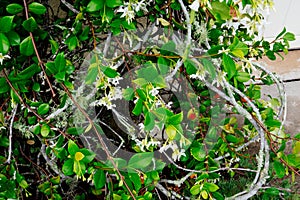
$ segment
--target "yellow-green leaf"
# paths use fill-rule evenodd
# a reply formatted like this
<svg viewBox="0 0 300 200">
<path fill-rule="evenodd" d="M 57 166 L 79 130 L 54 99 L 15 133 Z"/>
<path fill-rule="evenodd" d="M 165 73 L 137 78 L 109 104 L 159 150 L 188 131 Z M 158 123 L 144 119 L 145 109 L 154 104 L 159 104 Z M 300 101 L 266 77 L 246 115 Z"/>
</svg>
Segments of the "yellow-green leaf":
<svg viewBox="0 0 300 200">
<path fill-rule="evenodd" d="M 81 160 L 85 157 L 83 153 L 80 152 L 76 152 L 75 155 L 75 159 L 76 161 L 80 161 Z"/>
</svg>

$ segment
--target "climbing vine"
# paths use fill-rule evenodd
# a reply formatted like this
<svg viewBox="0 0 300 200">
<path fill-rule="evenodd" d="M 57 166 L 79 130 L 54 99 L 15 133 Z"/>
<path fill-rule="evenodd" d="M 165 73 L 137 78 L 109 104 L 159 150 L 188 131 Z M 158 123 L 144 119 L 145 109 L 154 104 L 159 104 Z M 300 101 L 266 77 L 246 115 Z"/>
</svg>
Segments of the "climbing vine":
<svg viewBox="0 0 300 200">
<path fill-rule="evenodd" d="M 297 194 L 290 189 L 299 173 L 300 153 L 300 134 L 287 134 L 284 129 L 286 114 L 286 96 L 282 80 L 257 61 L 263 57 L 273 60 L 288 52 L 289 42 L 296 38 L 284 28 L 273 41 L 266 41 L 262 35 L 267 13 L 273 6 L 273 0 L 117 0 L 51 1 L 1 0 L 0 21 L 0 199 L 172 199 L 247 199 L 253 197 L 268 199 L 279 197 L 284 198 L 297 198 Z M 261 85 L 276 85 L 279 96 L 264 95 L 261 90 Z M 282 180 L 290 180 L 287 184 L 275 184 Z"/>
</svg>

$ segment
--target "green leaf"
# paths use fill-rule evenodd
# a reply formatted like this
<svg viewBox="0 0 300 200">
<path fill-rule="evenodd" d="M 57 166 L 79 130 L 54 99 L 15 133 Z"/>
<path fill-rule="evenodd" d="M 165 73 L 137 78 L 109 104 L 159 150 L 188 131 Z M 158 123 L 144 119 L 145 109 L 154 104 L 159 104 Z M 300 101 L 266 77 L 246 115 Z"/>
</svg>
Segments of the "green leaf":
<svg viewBox="0 0 300 200">
<path fill-rule="evenodd" d="M 2 33 L 0 33 L 0 53 L 5 54 L 7 53 L 10 47 L 10 44 L 8 38 Z"/>
<path fill-rule="evenodd" d="M 237 37 L 235 37 L 233 42 L 229 47 L 230 51 L 231 49 L 230 53 L 235 56 L 239 58 L 244 58 L 248 53 L 248 49 L 249 49 L 247 45 L 244 43 L 240 41 L 239 40 Z"/>
<path fill-rule="evenodd" d="M 139 98 L 144 101 L 147 99 L 147 96 L 145 91 L 139 88 L 137 89 L 136 90 L 136 91 L 138 95 Z"/>
<path fill-rule="evenodd" d="M 15 3 L 11 4 L 10 4 L 6 7 L 6 11 L 9 13 L 14 15 L 19 13 L 23 11 L 24 7 L 22 5 Z"/>
<path fill-rule="evenodd" d="M 106 177 L 104 171 L 100 169 L 98 169 L 95 173 L 93 177 L 94 184 L 96 189 L 100 189 L 103 188 L 106 182 Z"/>
<path fill-rule="evenodd" d="M 63 51 L 62 53 L 59 53 L 56 57 L 54 63 L 55 61 L 55 66 L 57 70 L 58 68 L 58 72 L 66 71 L 65 70 L 66 64 L 66 60 L 64 56 L 64 55 Z"/>
<path fill-rule="evenodd" d="M 186 71 L 188 75 L 195 74 L 196 74 L 197 70 L 196 65 L 191 59 L 186 59 L 184 62 L 184 64 Z"/>
<path fill-rule="evenodd" d="M 113 161 L 119 170 L 120 169 L 127 168 L 127 161 L 121 158 L 113 158 Z M 106 163 L 108 167 L 113 168 L 114 168 L 114 166 L 110 160 L 108 160 L 107 163 Z"/>
<path fill-rule="evenodd" d="M 191 194 L 194 195 L 198 195 L 200 193 L 201 189 L 200 190 L 201 186 L 202 185 L 198 184 L 193 186 L 192 186 L 190 190 Z"/>
<path fill-rule="evenodd" d="M 176 127 L 175 127 L 172 125 L 168 125 L 165 130 L 165 131 L 167 135 L 170 140 L 174 140 L 177 134 L 177 130 Z"/>
<path fill-rule="evenodd" d="M 7 37 L 9 40 L 10 45 L 12 46 L 16 46 L 20 44 L 20 38 L 19 34 L 14 31 L 11 31 L 7 33 Z"/>
<path fill-rule="evenodd" d="M 0 21 L 1 26 L 0 27 L 0 31 L 6 33 L 10 31 L 11 31 L 13 22 L 14 16 L 5 16 L 1 18 Z"/>
<path fill-rule="evenodd" d="M 71 140 L 69 140 L 68 143 L 68 151 L 70 155 L 75 155 L 75 153 L 79 151 L 79 148 L 75 142 Z"/>
<path fill-rule="evenodd" d="M 192 155 L 196 160 L 200 161 L 204 161 L 206 157 L 206 153 L 202 144 L 201 145 L 197 142 L 195 142 L 192 146 L 190 150 Z"/>
<path fill-rule="evenodd" d="M 158 69 L 159 69 L 161 75 L 166 75 L 168 73 L 170 66 L 169 68 L 169 63 L 167 59 L 163 57 L 159 57 L 157 61 L 158 65 Z"/>
<path fill-rule="evenodd" d="M 117 7 L 122 5 L 123 4 L 122 0 L 107 0 L 106 3 L 107 6 L 111 8 Z"/>
<path fill-rule="evenodd" d="M 239 141 L 237 137 L 231 134 L 227 134 L 229 135 L 226 135 L 226 140 L 229 142 L 234 143 L 238 143 L 238 141 Z"/>
<path fill-rule="evenodd" d="M 34 2 L 28 5 L 28 7 L 29 11 L 35 14 L 39 15 L 44 14 L 47 10 L 45 6 L 39 3 L 35 2 Z"/>
<path fill-rule="evenodd" d="M 162 44 L 161 51 L 160 49 L 162 55 L 169 55 L 170 53 L 174 53 L 176 50 L 176 44 L 172 41 L 170 41 L 168 42 L 163 45 Z"/>
<path fill-rule="evenodd" d="M 274 169 L 276 174 L 278 177 L 279 178 L 283 178 L 285 175 L 285 168 L 281 162 L 276 160 L 275 160 L 273 164 Z"/>
<path fill-rule="evenodd" d="M 229 79 L 230 79 L 235 75 L 236 71 L 236 66 L 234 60 L 229 56 L 224 53 L 223 55 L 223 59 L 222 59 L 225 72 L 227 72 L 228 78 Z"/>
<path fill-rule="evenodd" d="M 55 185 L 59 185 L 60 183 L 60 179 L 61 181 L 60 176 L 56 176 L 58 177 L 53 177 L 49 180 Z"/>
<path fill-rule="evenodd" d="M 141 187 L 141 181 L 140 177 L 138 173 L 128 173 L 129 177 L 129 178 L 134 185 L 136 191 L 139 191 Z"/>
<path fill-rule="evenodd" d="M 127 89 L 123 89 L 122 93 L 125 100 L 130 101 L 128 100 L 133 100 L 134 94 L 134 89 L 132 88 L 125 88 Z"/>
<path fill-rule="evenodd" d="M 0 90 L 0 94 L 8 92 L 10 88 L 5 79 L 6 78 L 0 78 L 0 86 L 1 84 Z"/>
<path fill-rule="evenodd" d="M 157 70 L 155 66 L 153 64 L 149 64 L 147 67 L 146 63 L 142 68 L 137 71 L 137 74 L 139 78 L 143 78 L 150 82 L 154 82 L 152 81 L 159 75 Z"/>
<path fill-rule="evenodd" d="M 33 64 L 28 67 L 24 69 L 24 70 L 17 74 L 17 78 L 20 80 L 24 80 L 32 78 L 33 75 L 41 71 L 40 67 L 36 64 Z"/>
<path fill-rule="evenodd" d="M 283 37 L 283 39 L 290 41 L 294 41 L 295 39 L 295 35 L 293 33 L 287 32 Z"/>
<path fill-rule="evenodd" d="M 237 76 L 235 77 L 237 81 L 242 82 L 248 82 L 250 79 L 250 74 L 246 72 L 238 72 Z"/>
<path fill-rule="evenodd" d="M 47 124 L 43 124 L 41 128 L 41 134 L 43 137 L 47 137 L 49 134 L 51 129 L 50 128 Z"/>
<path fill-rule="evenodd" d="M 29 186 L 27 182 L 25 182 L 27 181 L 23 179 L 24 180 L 20 180 L 22 181 L 18 184 L 24 189 L 25 189 Z"/>
<path fill-rule="evenodd" d="M 163 88 L 165 88 L 167 86 L 164 78 L 162 75 L 158 75 L 152 82 L 154 84 L 158 87 Z"/>
<path fill-rule="evenodd" d="M 279 190 L 276 188 L 273 187 L 269 188 L 265 190 L 265 194 L 273 195 L 274 196 L 278 196 L 279 194 Z"/>
<path fill-rule="evenodd" d="M 132 112 L 133 114 L 137 116 L 141 114 L 142 112 L 143 104 L 143 100 L 139 99 L 138 100 Z"/>
<path fill-rule="evenodd" d="M 78 39 L 75 35 L 71 35 L 73 36 L 68 37 L 65 42 L 67 45 L 69 50 L 71 51 L 75 50 L 79 43 Z"/>
<path fill-rule="evenodd" d="M 73 170 L 73 166 L 74 162 L 72 159 L 68 159 L 63 165 L 62 170 L 63 173 L 67 176 L 73 175 L 74 174 Z"/>
<path fill-rule="evenodd" d="M 58 41 L 57 43 L 55 40 L 49 40 L 50 44 L 51 44 L 51 48 L 52 54 L 54 54 L 58 51 L 59 47 Z"/>
<path fill-rule="evenodd" d="M 181 112 L 179 113 L 174 115 L 168 118 L 168 123 L 174 125 L 180 124 L 182 122 L 183 118 L 183 112 Z"/>
<path fill-rule="evenodd" d="M 273 51 L 269 50 L 266 52 L 266 55 L 269 59 L 274 61 L 275 59 L 276 61 L 276 57 Z"/>
<path fill-rule="evenodd" d="M 31 37 L 29 36 L 23 40 L 20 45 L 20 50 L 21 54 L 26 56 L 30 56 L 34 53 L 34 49 Z"/>
<path fill-rule="evenodd" d="M 276 40 L 280 38 L 285 32 L 286 34 L 286 28 L 284 26 L 284 28 L 278 35 L 275 39 Z"/>
<path fill-rule="evenodd" d="M 267 120 L 265 121 L 265 125 L 269 127 L 273 127 L 280 128 L 281 124 L 282 123 L 278 120 L 272 119 Z"/>
<path fill-rule="evenodd" d="M 212 9 L 209 9 L 214 16 L 217 20 L 227 20 L 231 18 L 230 12 L 230 8 L 226 3 L 226 2 L 213 1 L 212 3 L 211 1 L 211 5 Z"/>
<path fill-rule="evenodd" d="M 84 131 L 85 129 L 81 127 L 70 127 L 67 129 L 67 133 L 71 135 L 79 135 L 83 133 L 84 133 Z"/>
<path fill-rule="evenodd" d="M 216 75 L 216 72 L 215 67 L 211 61 L 207 59 L 203 59 L 201 60 L 205 70 L 208 72 L 212 79 L 215 79 Z"/>
<path fill-rule="evenodd" d="M 144 152 L 142 153 L 138 153 L 133 155 L 130 159 L 128 163 L 128 167 L 130 168 L 137 169 L 143 169 L 150 165 L 152 161 L 154 154 L 153 152 Z"/>
<path fill-rule="evenodd" d="M 79 36 L 80 41 L 84 41 L 88 39 L 89 39 L 89 37 L 90 27 L 88 26 L 84 28 L 82 32 Z"/>
<path fill-rule="evenodd" d="M 219 188 L 216 184 L 212 183 L 205 182 L 203 187 L 205 188 L 210 192 L 214 192 L 218 190 Z"/>
<path fill-rule="evenodd" d="M 81 149 L 80 148 L 80 152 L 84 154 L 85 156 L 82 160 L 83 163 L 90 163 L 96 156 L 97 155 L 93 152 L 85 148 Z"/>
<path fill-rule="evenodd" d="M 43 115 L 49 112 L 50 107 L 49 104 L 45 103 L 44 103 L 39 106 L 37 111 L 39 115 Z"/>
<path fill-rule="evenodd" d="M 85 83 L 89 85 L 95 82 L 96 79 L 98 75 L 98 67 L 97 63 L 94 63 L 90 65 L 88 69 L 88 73 L 85 79 Z"/>
<path fill-rule="evenodd" d="M 145 130 L 148 131 L 149 131 L 153 129 L 155 125 L 155 118 L 154 114 L 150 111 L 146 113 L 145 116 L 145 122 L 144 120 Z"/>
<path fill-rule="evenodd" d="M 27 30 L 29 32 L 33 32 L 38 26 L 34 18 L 32 17 L 28 18 L 30 19 L 25 20 L 22 24 L 22 25 L 26 31 Z"/>
<path fill-rule="evenodd" d="M 103 8 L 104 6 L 104 0 L 91 0 L 87 6 L 87 12 L 94 12 L 99 10 Z"/>
<path fill-rule="evenodd" d="M 110 78 L 114 78 L 119 74 L 116 72 L 117 71 L 109 67 L 103 66 L 102 65 L 101 69 L 106 76 Z"/>
</svg>

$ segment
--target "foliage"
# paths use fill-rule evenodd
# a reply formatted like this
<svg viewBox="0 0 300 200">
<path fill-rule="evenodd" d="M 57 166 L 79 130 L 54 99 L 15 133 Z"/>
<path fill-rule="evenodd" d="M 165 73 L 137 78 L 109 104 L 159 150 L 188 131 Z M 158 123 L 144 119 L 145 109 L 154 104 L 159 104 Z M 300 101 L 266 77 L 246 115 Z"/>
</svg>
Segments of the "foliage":
<svg viewBox="0 0 300 200">
<path fill-rule="evenodd" d="M 281 52 L 288 53 L 289 42 L 296 38 L 284 28 L 274 41 L 265 41 L 261 34 L 265 19 L 264 13 L 274 4 L 271 0 L 194 0 L 148 0 L 107 0 L 61 1 L 60 9 L 64 10 L 66 17 L 56 17 L 53 6 L 41 1 L 12 1 L 2 0 L 0 12 L 0 104 L 0 199 L 93 199 L 97 198 L 118 199 L 163 199 L 167 198 L 206 199 L 228 199 L 257 197 L 267 199 L 282 196 L 286 197 L 293 192 L 281 187 L 269 186 L 274 178 L 281 179 L 291 174 L 293 184 L 300 167 L 300 136 L 291 137 L 284 130 L 286 103 L 282 82 L 277 76 L 254 61 L 265 56 L 274 61 Z M 280 94 L 279 98 L 269 96 L 264 99 L 258 83 L 269 85 L 276 84 Z M 292 151 L 286 150 L 287 141 L 293 141 Z"/>
</svg>

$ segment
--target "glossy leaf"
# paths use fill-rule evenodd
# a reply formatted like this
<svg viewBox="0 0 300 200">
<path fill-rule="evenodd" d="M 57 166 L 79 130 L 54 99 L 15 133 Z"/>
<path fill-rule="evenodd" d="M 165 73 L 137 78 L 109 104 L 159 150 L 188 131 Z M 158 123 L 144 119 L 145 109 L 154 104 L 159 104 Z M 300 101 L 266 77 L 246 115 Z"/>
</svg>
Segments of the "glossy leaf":
<svg viewBox="0 0 300 200">
<path fill-rule="evenodd" d="M 60 72 L 65 71 L 66 61 L 65 56 L 64 58 L 64 53 L 59 53 L 56 57 L 54 63 L 55 61 L 55 66 L 58 70 L 58 72 Z"/>
<path fill-rule="evenodd" d="M 108 0 L 110 1 L 106 1 L 106 5 L 111 8 L 117 7 L 122 5 L 123 4 L 122 0 Z"/>
<path fill-rule="evenodd" d="M 236 66 L 234 60 L 229 56 L 224 53 L 223 55 L 223 59 L 222 59 L 225 72 L 227 72 L 228 78 L 230 79 L 235 75 L 236 71 Z"/>
<path fill-rule="evenodd" d="M 22 24 L 22 25 L 26 31 L 27 30 L 28 32 L 32 32 L 38 27 L 36 22 L 34 18 L 32 17 L 28 18 L 30 19 L 25 20 Z"/>
<path fill-rule="evenodd" d="M 0 53 L 5 54 L 7 53 L 10 47 L 10 44 L 8 39 L 5 34 L 1 33 L 0 34 Z"/>
<path fill-rule="evenodd" d="M 72 159 L 68 159 L 63 165 L 62 170 L 63 173 L 67 176 L 73 175 L 74 174 L 73 170 L 73 166 L 74 162 Z"/>
<path fill-rule="evenodd" d="M 168 118 L 168 122 L 173 125 L 176 125 L 181 123 L 183 119 L 183 112 L 181 112 L 179 113 L 174 115 Z"/>
<path fill-rule="evenodd" d="M 133 155 L 130 159 L 128 163 L 128 167 L 131 168 L 137 169 L 141 169 L 145 168 L 151 164 L 153 156 L 154 156 L 153 152 L 145 152 L 141 153 L 138 153 Z"/>
<path fill-rule="evenodd" d="M 155 117 L 153 113 L 152 114 L 150 110 L 149 113 L 148 111 L 145 115 L 145 122 L 144 120 L 145 130 L 148 131 L 149 131 L 153 129 L 155 125 Z"/>
<path fill-rule="evenodd" d="M 41 134 L 43 137 L 47 137 L 48 136 L 50 132 L 50 128 L 49 125 L 45 124 L 43 124 L 41 128 Z"/>
<path fill-rule="evenodd" d="M 39 3 L 35 2 L 34 2 L 28 5 L 28 7 L 29 11 L 35 14 L 40 15 L 45 14 L 45 13 L 47 10 L 45 6 Z"/>
<path fill-rule="evenodd" d="M 206 153 L 204 149 L 203 145 L 201 145 L 197 142 L 193 145 L 192 146 L 190 150 L 192 155 L 196 160 L 200 161 L 204 161 L 206 157 Z"/>
<path fill-rule="evenodd" d="M 0 31 L 6 33 L 10 31 L 11 31 L 13 22 L 14 16 L 5 16 L 1 18 L 0 21 L 1 26 L 0 27 Z"/>
<path fill-rule="evenodd" d="M 11 46 L 16 46 L 20 44 L 20 38 L 19 34 L 14 31 L 11 31 L 7 33 L 7 37 Z"/>
<path fill-rule="evenodd" d="M 281 162 L 279 161 L 274 161 L 273 165 L 275 172 L 278 177 L 279 178 L 283 178 L 285 175 L 285 168 Z"/>
<path fill-rule="evenodd" d="M 212 183 L 205 182 L 204 185 L 205 188 L 210 192 L 214 192 L 218 190 L 219 188 L 216 184 Z"/>
<path fill-rule="evenodd" d="M 11 3 L 13 4 L 9 4 L 6 8 L 6 11 L 11 14 L 17 14 L 22 12 L 24 8 L 22 5 L 15 3 Z"/>
<path fill-rule="evenodd" d="M 170 140 L 174 140 L 177 134 L 177 129 L 172 125 L 168 125 L 170 126 L 167 126 L 165 130 L 167 135 Z"/>
<path fill-rule="evenodd" d="M 91 0 L 87 6 L 87 11 L 90 12 L 94 12 L 99 10 L 103 8 L 104 6 L 104 0 Z"/>
<path fill-rule="evenodd" d="M 75 155 L 75 153 L 79 151 L 79 148 L 75 142 L 71 140 L 69 140 L 68 143 L 68 151 L 70 154 L 71 155 Z"/>
<path fill-rule="evenodd" d="M 106 177 L 104 171 L 100 169 L 98 169 L 95 173 L 93 177 L 94 184 L 96 189 L 100 189 L 103 188 L 106 182 Z"/>
<path fill-rule="evenodd" d="M 39 115 L 43 115 L 48 113 L 50 108 L 49 104 L 45 103 L 44 103 L 39 106 L 37 111 Z"/>
<path fill-rule="evenodd" d="M 88 73 L 85 79 L 85 83 L 88 84 L 88 85 L 93 83 L 96 79 L 98 75 L 98 65 L 95 63 L 94 63 L 90 65 L 88 69 Z"/>
<path fill-rule="evenodd" d="M 66 39 L 65 43 L 67 44 L 69 50 L 71 51 L 75 50 L 79 43 L 78 38 L 74 35 L 70 36 L 70 37 Z"/>
<path fill-rule="evenodd" d="M 197 185 L 192 186 L 190 190 L 191 194 L 194 195 L 198 195 L 199 194 L 201 190 L 200 189 L 201 185 L 197 184 Z"/>
<path fill-rule="evenodd" d="M 21 54 L 26 55 L 24 56 L 29 56 L 33 55 L 34 51 L 34 49 L 31 37 L 29 36 L 23 40 L 20 45 L 20 50 Z"/>
<path fill-rule="evenodd" d="M 128 173 L 129 177 L 129 178 L 134 185 L 135 189 L 135 191 L 139 191 L 141 187 L 141 179 L 138 173 Z"/>
</svg>

